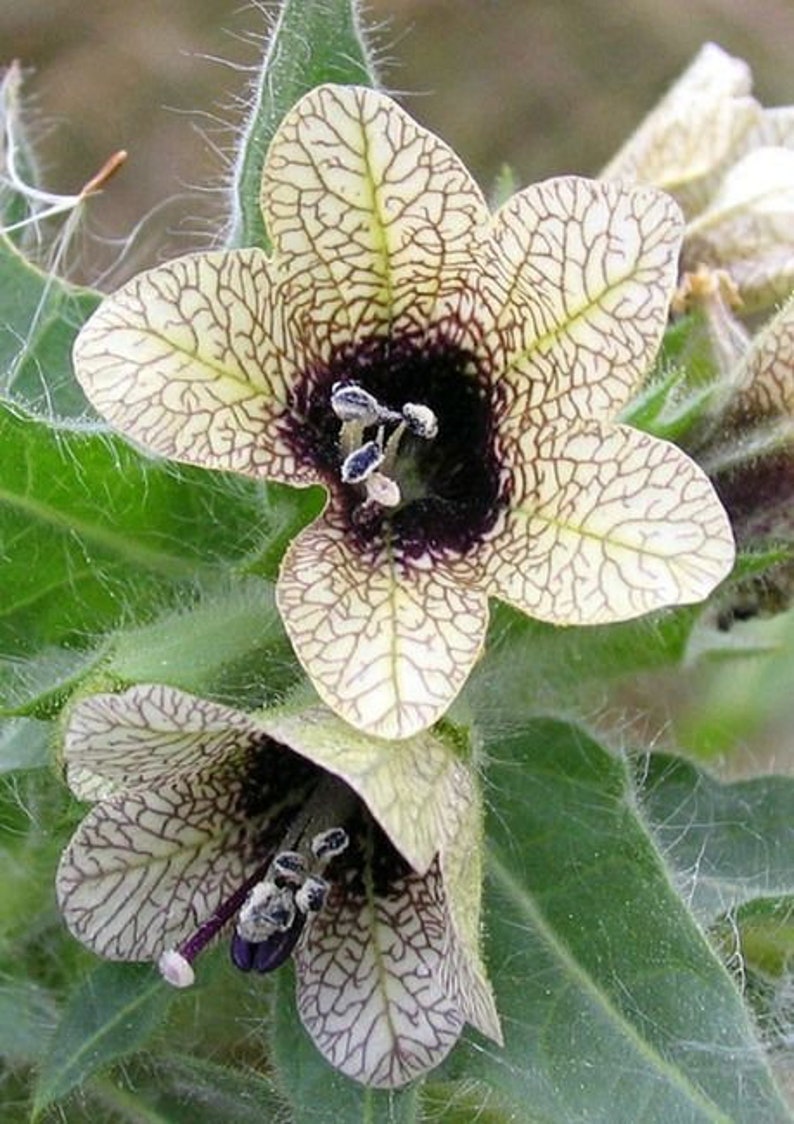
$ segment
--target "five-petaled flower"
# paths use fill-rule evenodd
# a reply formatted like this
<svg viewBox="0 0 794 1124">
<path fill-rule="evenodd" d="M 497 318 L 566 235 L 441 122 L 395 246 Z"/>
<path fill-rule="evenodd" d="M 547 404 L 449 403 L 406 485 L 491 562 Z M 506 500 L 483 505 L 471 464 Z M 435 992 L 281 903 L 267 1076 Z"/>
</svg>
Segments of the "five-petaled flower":
<svg viewBox="0 0 794 1124">
<path fill-rule="evenodd" d="M 699 264 L 726 269 L 738 289 L 746 312 L 770 309 L 794 288 L 794 106 L 764 108 L 750 95 L 753 80 L 748 65 L 711 43 L 705 45 L 684 73 L 602 172 L 603 177 L 627 182 L 653 184 L 671 193 L 681 205 L 687 220 L 682 257 L 683 270 L 694 270 Z"/>
<path fill-rule="evenodd" d="M 499 1043 L 502 1034 L 479 951 L 481 811 L 472 772 L 450 744 L 430 732 L 393 744 L 353 731 L 323 707 L 247 714 L 164 686 L 139 685 L 123 693 L 88 696 L 73 706 L 66 725 L 64 751 L 68 783 L 78 797 L 95 802 L 63 854 L 57 877 L 58 904 L 73 935 L 111 960 L 156 960 L 165 978 L 179 987 L 191 984 L 196 955 L 217 936 L 228 933 L 233 963 L 242 970 L 269 971 L 295 957 L 298 1011 L 307 1031 L 326 1058 L 346 1075 L 373 1086 L 399 1086 L 438 1064 L 455 1043 L 467 1021 Z"/>
<path fill-rule="evenodd" d="M 305 96 L 286 116 L 268 149 L 261 205 L 274 250 L 239 249 L 187 256 L 142 274 L 106 300 L 80 334 L 75 349 L 75 371 L 91 401 L 107 419 L 151 450 L 174 459 L 304 486 L 320 483 L 329 495 L 323 515 L 291 543 L 276 586 L 279 610 L 299 658 L 325 702 L 353 725 L 385 737 L 404 738 L 435 721 L 460 690 L 483 645 L 491 595 L 549 623 L 576 625 L 627 620 L 662 606 L 702 600 L 730 569 L 734 552 L 729 523 L 705 475 L 679 449 L 615 421 L 646 372 L 663 332 L 680 249 L 681 215 L 672 199 L 657 190 L 564 176 L 520 191 L 493 216 L 458 157 L 384 95 L 362 88 L 324 86 Z"/>
</svg>

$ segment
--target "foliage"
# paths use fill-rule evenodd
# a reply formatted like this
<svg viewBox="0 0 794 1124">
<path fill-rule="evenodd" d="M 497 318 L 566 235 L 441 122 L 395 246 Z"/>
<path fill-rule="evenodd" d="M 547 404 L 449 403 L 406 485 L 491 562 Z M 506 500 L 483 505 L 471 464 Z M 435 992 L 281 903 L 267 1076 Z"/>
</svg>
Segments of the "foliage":
<svg viewBox="0 0 794 1124">
<path fill-rule="evenodd" d="M 273 605 L 272 583 L 284 544 L 316 511 L 322 497 L 154 461 L 101 427 L 71 376 L 68 354 L 75 333 L 100 298 L 32 265 L 9 238 L 0 238 L 0 442 L 0 537 L 4 562 L 0 575 L 0 1051 L 5 1066 L 0 1082 L 10 1120 L 107 1120 L 166 1122 L 332 1121 L 561 1122 L 782 1122 L 791 1118 L 770 1069 L 770 1050 L 791 1039 L 790 968 L 794 947 L 794 781 L 774 775 L 725 784 L 677 755 L 648 755 L 640 737 L 606 735 L 607 718 L 631 705 L 622 688 L 637 672 L 679 675 L 717 610 L 680 608 L 634 624 L 561 631 L 495 609 L 486 654 L 451 718 L 475 740 L 488 805 L 485 952 L 505 1030 L 504 1050 L 470 1035 L 424 1083 L 393 1093 L 363 1089 L 330 1070 L 308 1041 L 296 1016 L 289 968 L 263 980 L 240 976 L 215 953 L 195 990 L 171 993 L 148 965 L 100 964 L 61 931 L 50 887 L 59 850 L 81 813 L 51 768 L 59 712 L 71 696 L 97 687 L 154 679 L 243 706 L 279 697 L 300 678 Z M 256 202 L 263 151 L 283 113 L 303 91 L 322 81 L 375 83 L 353 0 L 285 0 L 273 32 L 240 149 L 230 207 L 229 245 L 266 244 Z M 636 404 L 632 422 L 676 440 L 689 433 L 708 397 L 700 385 L 683 401 L 681 366 L 670 366 Z M 666 348 L 671 365 L 687 361 L 686 327 L 679 327 Z M 763 675 L 763 645 L 738 655 Z"/>
</svg>

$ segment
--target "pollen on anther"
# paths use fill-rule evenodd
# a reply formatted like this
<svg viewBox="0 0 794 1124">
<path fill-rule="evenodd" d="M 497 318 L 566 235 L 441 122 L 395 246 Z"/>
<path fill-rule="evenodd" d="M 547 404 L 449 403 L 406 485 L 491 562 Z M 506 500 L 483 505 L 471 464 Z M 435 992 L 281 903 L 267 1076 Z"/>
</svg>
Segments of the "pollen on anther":
<svg viewBox="0 0 794 1124">
<path fill-rule="evenodd" d="M 295 895 L 295 903 L 298 909 L 304 914 L 317 913 L 323 908 L 328 894 L 329 886 L 326 880 L 316 875 L 309 875 Z"/>
<path fill-rule="evenodd" d="M 343 422 L 358 422 L 363 426 L 371 425 L 378 421 L 382 413 L 382 408 L 375 397 L 358 385 L 338 382 L 332 387 L 331 398 L 331 406 L 336 416 Z"/>
<path fill-rule="evenodd" d="M 413 434 L 427 440 L 433 439 L 438 434 L 438 420 L 434 411 L 426 405 L 408 402 L 403 406 L 402 415 L 408 429 Z"/>
<path fill-rule="evenodd" d="M 379 444 L 375 441 L 370 440 L 349 454 L 342 463 L 340 474 L 343 483 L 350 484 L 360 483 L 367 479 L 383 462 L 384 454 Z"/>
<path fill-rule="evenodd" d="M 342 853 L 349 846 L 349 837 L 347 831 L 341 827 L 334 827 L 315 835 L 312 840 L 311 849 L 316 858 L 320 860 L 328 860 Z"/>
</svg>

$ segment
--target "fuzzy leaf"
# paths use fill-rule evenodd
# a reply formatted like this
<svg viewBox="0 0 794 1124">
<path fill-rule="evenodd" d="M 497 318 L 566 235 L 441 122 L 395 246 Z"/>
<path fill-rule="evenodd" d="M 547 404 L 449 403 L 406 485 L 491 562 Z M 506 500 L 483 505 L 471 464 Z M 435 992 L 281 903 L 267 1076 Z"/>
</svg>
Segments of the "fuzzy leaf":
<svg viewBox="0 0 794 1124">
<path fill-rule="evenodd" d="M 314 87 L 327 82 L 346 84 L 375 85 L 373 67 L 360 24 L 358 0 L 284 0 L 271 35 L 253 96 L 253 104 L 237 156 L 231 200 L 234 209 L 226 241 L 227 247 L 269 246 L 269 241 L 260 210 L 260 193 L 263 165 L 268 146 L 283 116 L 300 97 Z"/>
<path fill-rule="evenodd" d="M 72 343 L 79 328 L 99 303 L 100 294 L 73 286 L 53 274 L 47 275 L 22 255 L 6 237 L 0 235 L 0 395 L 39 417 L 50 419 L 89 419 L 96 428 L 100 424 L 73 376 L 70 355 Z"/>
<path fill-rule="evenodd" d="M 0 722 L 0 774 L 23 769 L 43 767 L 48 762 L 50 745 L 53 735 L 50 723 L 33 719 L 20 718 Z"/>
<path fill-rule="evenodd" d="M 266 1077 L 255 1072 L 218 1064 L 205 1058 L 170 1053 L 155 1062 L 154 1076 L 142 1076 L 135 1081 L 137 1099 L 152 1110 L 152 1119 L 161 1124 L 226 1124 L 261 1124 L 265 1121 L 282 1119 L 281 1102 L 271 1081 Z"/>
<path fill-rule="evenodd" d="M 487 954 L 506 1037 L 505 1050 L 467 1047 L 452 1055 L 449 1070 L 488 1083 L 521 1119 L 528 1104 L 539 1120 L 609 1120 L 611 1124 L 639 1124 L 659 1121 L 782 1124 L 791 1118 L 773 1083 L 750 1018 L 733 983 L 673 886 L 664 861 L 638 814 L 625 764 L 576 728 L 557 722 L 539 721 L 489 744 L 491 896 Z"/>
<path fill-rule="evenodd" d="M 34 1120 L 49 1105 L 62 1098 L 106 1066 L 140 1048 L 164 1016 L 173 994 L 150 965 L 102 964 L 76 988 L 70 999 L 52 1038 L 48 1055 L 39 1073 L 34 1094 Z"/>
<path fill-rule="evenodd" d="M 721 783 L 688 762 L 663 754 L 648 757 L 642 778 L 642 803 L 662 852 L 675 871 L 680 889 L 699 920 L 710 925 L 718 916 L 756 898 L 794 895 L 794 777 L 766 776 L 728 784 Z"/>
<path fill-rule="evenodd" d="M 85 634 L 94 635 L 118 623 L 146 616 L 173 597 L 173 591 L 217 573 L 218 560 L 240 560 L 260 539 L 266 520 L 265 503 L 253 484 L 148 460 L 119 439 L 104 435 L 54 430 L 34 418 L 0 410 L 0 442 L 4 451 L 0 471 L 0 533 L 4 554 L 0 586 L 1 649 L 7 654 L 26 653 L 73 638 L 84 645 Z"/>
</svg>

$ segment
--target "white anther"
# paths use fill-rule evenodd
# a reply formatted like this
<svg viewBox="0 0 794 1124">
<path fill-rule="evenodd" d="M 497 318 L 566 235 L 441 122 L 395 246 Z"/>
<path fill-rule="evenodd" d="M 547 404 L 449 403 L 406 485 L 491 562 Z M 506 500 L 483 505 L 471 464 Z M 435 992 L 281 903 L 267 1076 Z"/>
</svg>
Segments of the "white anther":
<svg viewBox="0 0 794 1124">
<path fill-rule="evenodd" d="M 424 404 L 406 403 L 402 410 L 402 416 L 410 432 L 425 439 L 432 439 L 438 434 L 438 421 L 434 411 Z"/>
<path fill-rule="evenodd" d="M 277 854 L 273 860 L 269 872 L 272 878 L 299 885 L 302 881 L 306 870 L 306 860 L 303 855 L 296 851 L 284 851 Z"/>
<path fill-rule="evenodd" d="M 329 889 L 329 883 L 324 879 L 315 875 L 308 875 L 302 887 L 295 893 L 295 903 L 299 911 L 304 914 L 314 914 L 319 912 L 324 906 Z"/>
<path fill-rule="evenodd" d="M 357 384 L 338 382 L 332 386 L 331 403 L 333 411 L 342 422 L 358 422 L 365 427 L 374 424 L 382 417 L 382 408 L 375 397 Z"/>
<path fill-rule="evenodd" d="M 195 981 L 195 974 L 190 962 L 175 949 L 168 949 L 161 954 L 157 962 L 158 969 L 164 980 L 172 986 L 180 989 L 190 987 Z"/>
<path fill-rule="evenodd" d="M 366 479 L 365 484 L 367 499 L 383 507 L 392 508 L 398 506 L 402 498 L 399 486 L 393 479 L 379 472 L 375 471 Z"/>
<path fill-rule="evenodd" d="M 347 831 L 341 827 L 334 827 L 314 835 L 311 844 L 312 852 L 317 859 L 327 861 L 342 853 L 349 846 L 349 837 Z"/>
<path fill-rule="evenodd" d="M 294 894 L 289 888 L 281 888 L 271 881 L 263 880 L 255 885 L 244 902 L 238 914 L 236 929 L 240 937 L 253 943 L 259 943 L 269 938 L 273 933 L 289 929 L 295 917 Z"/>
<path fill-rule="evenodd" d="M 382 464 L 384 455 L 380 445 L 375 441 L 367 441 L 359 448 L 350 453 L 345 459 L 342 464 L 340 473 L 343 483 L 356 484 L 364 481 Z"/>
</svg>

